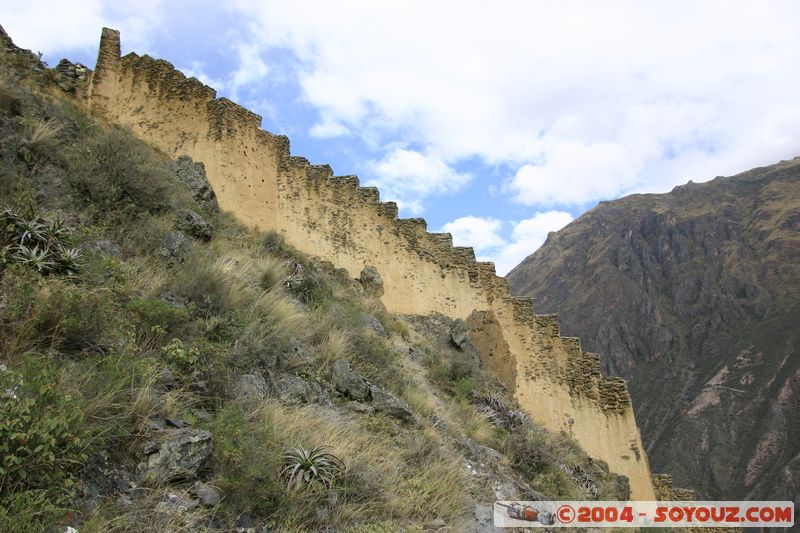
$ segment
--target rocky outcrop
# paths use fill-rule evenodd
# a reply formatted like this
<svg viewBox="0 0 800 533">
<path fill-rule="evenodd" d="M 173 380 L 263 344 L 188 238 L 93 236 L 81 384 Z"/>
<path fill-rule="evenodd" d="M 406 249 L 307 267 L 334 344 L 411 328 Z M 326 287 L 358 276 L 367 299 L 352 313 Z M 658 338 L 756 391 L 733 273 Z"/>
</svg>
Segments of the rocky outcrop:
<svg viewBox="0 0 800 533">
<path fill-rule="evenodd" d="M 195 201 L 202 207 L 210 212 L 218 212 L 219 209 L 216 196 L 207 178 L 204 165 L 200 162 L 194 162 L 190 156 L 183 155 L 178 157 L 174 164 L 175 174 L 190 190 Z"/>
<path fill-rule="evenodd" d="M 201 216 L 189 209 L 179 209 L 177 215 L 177 228 L 193 238 L 207 241 L 211 239 L 213 231 L 213 226 Z"/>
<path fill-rule="evenodd" d="M 549 238 L 544 246 L 507 275 L 514 293 L 534 297 L 538 310 L 559 313 L 565 334 L 579 335 L 588 351 L 600 353 L 600 366 L 608 373 L 630 380 L 629 389 L 653 469 L 672 473 L 677 485 L 694 487 L 701 496 L 714 499 L 783 499 L 797 492 L 800 481 L 800 318 L 800 158 L 701 184 L 689 183 L 663 195 L 635 195 L 611 202 L 604 202 Z M 611 386 L 606 392 L 610 404 L 626 403 L 622 388 L 616 393 Z"/>
<path fill-rule="evenodd" d="M 381 388 L 371 384 L 353 369 L 347 360 L 337 360 L 332 367 L 331 380 L 335 390 L 345 397 L 358 403 L 353 408 L 366 412 L 370 410 L 384 414 L 402 420 L 409 420 L 412 416 L 412 411 L 409 405 L 402 399 Z"/>
<path fill-rule="evenodd" d="M 204 468 L 208 467 L 212 452 L 212 437 L 210 433 L 203 430 L 187 427 L 161 430 L 153 440 L 146 443 L 144 450 L 145 460 L 139 467 L 144 479 L 150 481 L 162 482 L 179 481 L 195 479 Z"/>
</svg>

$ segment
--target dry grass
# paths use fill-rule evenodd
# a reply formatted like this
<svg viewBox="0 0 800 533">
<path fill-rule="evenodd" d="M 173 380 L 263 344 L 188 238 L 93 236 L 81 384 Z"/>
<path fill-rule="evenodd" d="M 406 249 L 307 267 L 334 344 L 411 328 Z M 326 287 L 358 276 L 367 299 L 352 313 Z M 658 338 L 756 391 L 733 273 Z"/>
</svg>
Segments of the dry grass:
<svg viewBox="0 0 800 533">
<path fill-rule="evenodd" d="M 346 499 L 336 507 L 336 523 L 353 524 L 373 520 L 377 516 L 407 521 L 420 521 L 442 518 L 451 523 L 459 520 L 468 510 L 467 480 L 461 455 L 445 449 L 434 432 L 412 439 L 400 444 L 388 434 L 368 429 L 356 419 L 333 410 L 312 406 L 293 408 L 267 403 L 256 413 L 263 426 L 272 428 L 274 439 L 287 445 L 317 446 L 329 445 L 335 455 L 342 459 L 348 470 L 360 473 L 360 478 L 368 480 L 362 490 L 367 491 L 367 497 Z"/>
<path fill-rule="evenodd" d="M 448 401 L 444 410 L 440 415 L 447 425 L 450 430 L 459 433 L 479 443 L 492 447 L 497 447 L 498 436 L 497 432 L 490 422 L 475 409 L 470 403 L 463 399 L 454 399 Z"/>
<path fill-rule="evenodd" d="M 320 369 L 323 373 L 327 373 L 330 369 L 334 361 L 346 357 L 351 347 L 351 338 L 350 333 L 342 329 L 336 329 L 330 328 L 324 335 L 318 347 L 320 355 L 319 362 Z"/>
<path fill-rule="evenodd" d="M 208 530 L 203 524 L 210 513 L 200 507 L 188 512 L 183 512 L 177 509 L 158 505 L 172 494 L 189 501 L 192 497 L 188 492 L 175 489 L 171 487 L 165 488 L 161 487 L 149 489 L 139 486 L 138 491 L 144 494 L 134 500 L 132 505 L 121 505 L 116 502 L 109 501 L 96 508 L 80 528 L 81 533 L 137 533 L 147 531 L 160 531 L 172 533 L 194 533 Z"/>
<path fill-rule="evenodd" d="M 91 364 L 76 365 L 70 369 L 69 380 L 84 399 L 84 412 L 87 422 L 101 431 L 100 437 L 109 432 L 118 435 L 138 435 L 145 429 L 147 419 L 158 409 L 158 400 L 152 392 L 159 377 L 155 367 L 139 363 L 134 355 L 124 352 L 115 357 L 108 357 Z"/>
<path fill-rule="evenodd" d="M 56 147 L 59 143 L 58 135 L 63 128 L 63 125 L 54 120 L 29 119 L 24 122 L 23 127 L 23 142 L 30 150 L 39 150 Z"/>
</svg>

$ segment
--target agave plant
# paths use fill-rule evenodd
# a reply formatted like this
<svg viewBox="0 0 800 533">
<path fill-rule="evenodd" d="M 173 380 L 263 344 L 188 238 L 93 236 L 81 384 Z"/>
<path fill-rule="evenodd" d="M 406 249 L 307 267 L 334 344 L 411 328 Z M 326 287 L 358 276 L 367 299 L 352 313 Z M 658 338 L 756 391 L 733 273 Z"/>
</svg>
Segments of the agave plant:
<svg viewBox="0 0 800 533">
<path fill-rule="evenodd" d="M 60 219 L 56 219 L 56 220 L 47 225 L 43 233 L 43 237 L 50 242 L 57 242 L 65 238 L 69 235 L 69 230 Z"/>
<path fill-rule="evenodd" d="M 37 245 L 31 248 L 24 245 L 20 245 L 16 248 L 16 252 L 13 257 L 17 262 L 26 266 L 33 268 L 41 273 L 46 273 L 52 270 L 54 266 L 53 262 L 49 258 L 49 251 L 46 249 L 39 249 Z"/>
<path fill-rule="evenodd" d="M 70 276 L 77 275 L 80 270 L 80 265 L 81 251 L 76 248 L 59 248 L 57 253 L 53 254 L 54 261 L 53 270 L 60 273 Z"/>
<path fill-rule="evenodd" d="M 340 459 L 334 455 L 324 451 L 329 446 L 317 446 L 308 450 L 301 446 L 287 449 L 284 455 L 284 468 L 280 475 L 287 479 L 287 491 L 295 491 L 316 482 L 320 482 L 330 487 L 344 470 L 344 465 Z"/>
<path fill-rule="evenodd" d="M 41 243 L 46 241 L 47 233 L 47 225 L 37 217 L 29 219 L 20 219 L 16 225 L 16 232 L 18 236 L 18 241 L 20 245 L 24 245 L 28 242 Z"/>
<path fill-rule="evenodd" d="M 509 408 L 501 398 L 495 395 L 491 394 L 489 395 L 476 397 L 472 400 L 476 405 L 478 411 L 494 425 L 500 427 L 513 431 L 524 425 L 528 420 L 527 414 L 518 409 Z"/>
<path fill-rule="evenodd" d="M 68 247 L 70 231 L 59 219 L 49 223 L 32 214 L 27 218 L 19 215 L 10 209 L 0 209 L 0 264 L 6 264 L 12 261 L 31 267 L 43 274 L 56 273 L 75 275 L 79 272 L 81 253 L 80 249 Z"/>
</svg>

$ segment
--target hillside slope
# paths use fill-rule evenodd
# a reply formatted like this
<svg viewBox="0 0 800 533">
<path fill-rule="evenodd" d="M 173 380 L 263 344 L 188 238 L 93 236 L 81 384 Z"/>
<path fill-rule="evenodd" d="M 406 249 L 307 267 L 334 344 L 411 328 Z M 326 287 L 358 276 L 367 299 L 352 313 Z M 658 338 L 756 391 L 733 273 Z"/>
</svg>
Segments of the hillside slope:
<svg viewBox="0 0 800 533">
<path fill-rule="evenodd" d="M 278 233 L 250 230 L 220 209 L 202 164 L 183 156 L 172 160 L 116 126 L 99 123 L 59 97 L 87 74 L 85 68 L 67 63 L 50 70 L 29 52 L 9 45 L 0 57 L 0 531 L 29 533 L 77 527 L 81 533 L 242 531 L 315 532 L 441 531 L 492 532 L 492 503 L 498 499 L 627 499 L 629 482 L 588 457 L 568 436 L 552 434 L 530 420 L 496 378 L 484 370 L 462 322 L 439 316 L 392 316 L 376 298 L 383 288 L 379 275 L 366 269 L 359 278 L 290 247 Z M 302 456 L 320 446 L 326 455 Z"/>
<path fill-rule="evenodd" d="M 550 235 L 546 243 L 507 275 L 514 294 L 534 297 L 538 311 L 560 313 L 564 334 L 581 336 L 587 349 L 603 354 L 602 365 L 611 374 L 628 378 L 633 402 L 653 469 L 672 472 L 677 483 L 697 489 L 702 496 L 718 499 L 758 498 L 791 499 L 800 492 L 800 245 L 800 158 L 701 184 L 690 183 L 665 194 L 633 195 L 597 206 L 560 231 Z"/>
</svg>

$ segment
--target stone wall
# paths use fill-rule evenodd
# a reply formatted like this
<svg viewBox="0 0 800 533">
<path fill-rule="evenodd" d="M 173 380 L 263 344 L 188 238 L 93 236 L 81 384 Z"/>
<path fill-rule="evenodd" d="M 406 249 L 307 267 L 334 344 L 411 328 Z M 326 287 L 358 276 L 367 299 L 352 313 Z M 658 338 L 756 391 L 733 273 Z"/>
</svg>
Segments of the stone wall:
<svg viewBox="0 0 800 533">
<path fill-rule="evenodd" d="M 466 318 L 470 335 L 481 352 L 484 363 L 514 392 L 524 410 L 551 430 L 570 433 L 590 455 L 607 462 L 612 471 L 629 477 L 634 499 L 655 499 L 649 469 L 624 382 L 601 376 L 597 356 L 582 351 L 578 340 L 560 337 L 557 316 L 535 315 L 532 300 L 511 297 L 505 279 L 496 276 L 493 263 L 476 262 L 472 248 L 453 247 L 450 234 L 429 233 L 423 219 L 398 219 L 396 203 L 380 202 L 378 189 L 360 186 L 356 176 L 334 176 L 330 166 L 310 164 L 306 159 L 290 156 L 288 139 L 261 130 L 261 118 L 225 98 L 217 98 L 214 90 L 174 69 L 168 62 L 134 54 L 120 55 L 120 36 L 116 30 L 103 29 L 97 65 L 85 92 L 87 106 L 99 117 L 129 127 L 139 137 L 172 157 L 186 154 L 203 163 L 222 209 L 232 212 L 246 224 L 263 230 L 273 229 L 283 234 L 288 242 L 300 250 L 344 268 L 355 278 L 367 264 L 378 269 L 384 284 L 383 302 L 390 312 L 422 315 L 437 312 L 453 318 Z"/>
</svg>

